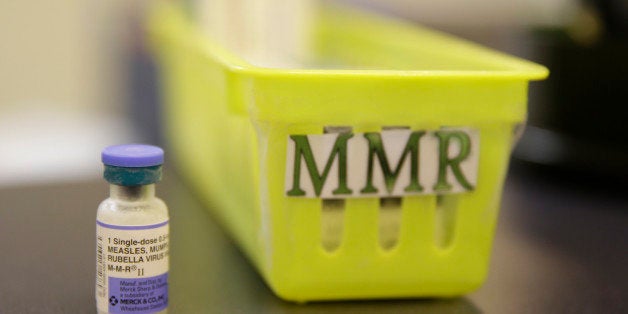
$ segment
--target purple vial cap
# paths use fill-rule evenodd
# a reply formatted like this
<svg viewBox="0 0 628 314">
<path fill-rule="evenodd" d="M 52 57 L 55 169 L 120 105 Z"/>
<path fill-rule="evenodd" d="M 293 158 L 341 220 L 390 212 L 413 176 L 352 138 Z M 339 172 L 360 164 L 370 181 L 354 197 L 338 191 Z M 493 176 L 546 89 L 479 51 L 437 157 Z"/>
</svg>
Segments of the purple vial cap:
<svg viewBox="0 0 628 314">
<path fill-rule="evenodd" d="M 105 165 L 121 167 L 146 167 L 155 166 L 163 164 L 164 158 L 164 152 L 160 147 L 142 144 L 128 144 L 124 145 L 116 145 L 107 147 L 101 152 L 102 161 Z"/>
</svg>

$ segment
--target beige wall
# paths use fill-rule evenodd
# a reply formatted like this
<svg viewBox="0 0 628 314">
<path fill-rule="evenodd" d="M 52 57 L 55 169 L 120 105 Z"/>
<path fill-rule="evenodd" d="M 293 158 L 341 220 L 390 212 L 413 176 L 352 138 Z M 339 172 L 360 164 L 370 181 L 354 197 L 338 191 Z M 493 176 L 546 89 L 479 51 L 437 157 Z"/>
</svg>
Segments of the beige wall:
<svg viewBox="0 0 628 314">
<path fill-rule="evenodd" d="M 99 177 L 102 172 L 98 154 L 102 148 L 112 144 L 138 141 L 126 115 L 125 90 L 127 84 L 124 54 L 131 37 L 128 30 L 131 1 L 118 0 L 0 0 L 0 186 L 76 180 Z"/>
<path fill-rule="evenodd" d="M 0 114 L 3 110 L 21 107 L 54 106 L 60 109 L 89 108 L 120 107 L 124 84 L 120 60 L 121 52 L 120 45 L 124 40 L 124 23 L 116 23 L 124 14 L 124 1 L 48 0 L 2 0 L 0 4 Z"/>
</svg>

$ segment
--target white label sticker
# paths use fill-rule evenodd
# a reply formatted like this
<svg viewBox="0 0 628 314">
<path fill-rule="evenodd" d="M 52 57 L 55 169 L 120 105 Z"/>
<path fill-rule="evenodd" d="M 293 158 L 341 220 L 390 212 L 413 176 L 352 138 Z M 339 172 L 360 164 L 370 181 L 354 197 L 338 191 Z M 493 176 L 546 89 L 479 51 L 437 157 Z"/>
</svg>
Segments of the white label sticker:
<svg viewBox="0 0 628 314">
<path fill-rule="evenodd" d="M 443 194 L 468 192 L 474 190 L 477 181 L 480 141 L 478 130 L 468 128 L 443 128 L 438 130 L 429 131 L 417 130 L 387 130 L 379 132 L 361 133 L 336 133 L 317 135 L 290 135 L 287 140 L 287 151 L 285 185 L 285 192 L 287 197 L 326 198 L 374 197 L 384 197 L 426 194 Z"/>
<path fill-rule="evenodd" d="M 96 290 L 97 306 L 100 311 L 112 313 L 150 313 L 167 308 L 168 294 L 168 283 L 169 230 L 168 221 L 157 224 L 145 226 L 121 226 L 108 224 L 97 221 L 97 267 Z"/>
</svg>

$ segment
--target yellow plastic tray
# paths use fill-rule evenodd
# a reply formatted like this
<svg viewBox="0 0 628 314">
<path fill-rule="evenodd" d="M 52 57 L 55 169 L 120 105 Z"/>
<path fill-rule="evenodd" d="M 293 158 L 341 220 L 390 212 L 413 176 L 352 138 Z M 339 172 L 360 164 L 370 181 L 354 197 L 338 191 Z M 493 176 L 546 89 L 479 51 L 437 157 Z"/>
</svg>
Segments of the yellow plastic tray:
<svg viewBox="0 0 628 314">
<path fill-rule="evenodd" d="M 505 173 L 517 131 L 525 121 L 528 81 L 546 78 L 548 72 L 544 67 L 495 52 L 422 28 L 351 11 L 322 9 L 318 15 L 312 40 L 315 57 L 334 63 L 335 69 L 273 69 L 254 66 L 202 35 L 177 6 L 166 4 L 155 7 L 149 22 L 151 37 L 161 67 L 167 134 L 178 168 L 207 201 L 277 295 L 294 301 L 402 297 L 450 296 L 463 294 L 478 288 L 485 279 Z M 387 126 L 406 126 L 413 130 L 436 130 L 446 127 L 464 127 L 478 130 L 480 142 L 476 184 L 472 192 L 447 195 L 434 194 L 405 196 L 399 201 L 401 219 L 394 247 L 385 249 L 379 244 L 383 202 L 377 197 L 346 198 L 343 204 L 341 242 L 337 248 L 327 251 L 322 245 L 322 199 L 287 197 L 285 189 L 287 145 L 290 134 L 322 134 L 325 126 L 350 126 L 354 133 L 378 132 Z"/>
</svg>

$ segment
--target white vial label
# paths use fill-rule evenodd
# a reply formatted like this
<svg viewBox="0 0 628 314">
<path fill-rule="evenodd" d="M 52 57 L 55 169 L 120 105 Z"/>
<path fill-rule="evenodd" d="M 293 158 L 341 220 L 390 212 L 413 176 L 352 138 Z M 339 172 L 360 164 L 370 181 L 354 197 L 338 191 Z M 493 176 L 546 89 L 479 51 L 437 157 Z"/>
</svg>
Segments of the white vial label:
<svg viewBox="0 0 628 314">
<path fill-rule="evenodd" d="M 152 225 L 140 226 L 126 226 L 112 225 L 97 221 L 97 267 L 96 290 L 97 307 L 100 312 L 117 313 L 153 313 L 166 309 L 168 302 L 168 281 L 169 230 L 168 221 Z"/>
</svg>

